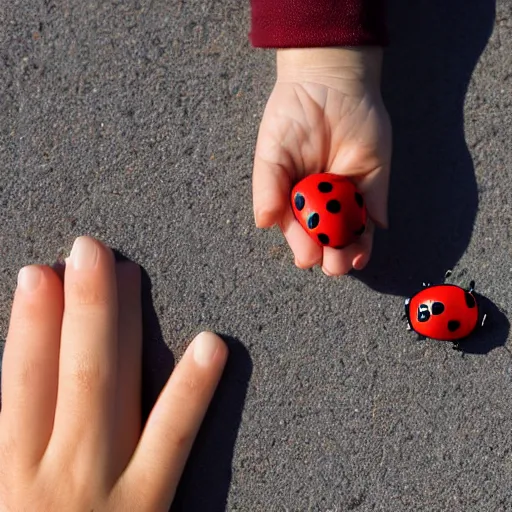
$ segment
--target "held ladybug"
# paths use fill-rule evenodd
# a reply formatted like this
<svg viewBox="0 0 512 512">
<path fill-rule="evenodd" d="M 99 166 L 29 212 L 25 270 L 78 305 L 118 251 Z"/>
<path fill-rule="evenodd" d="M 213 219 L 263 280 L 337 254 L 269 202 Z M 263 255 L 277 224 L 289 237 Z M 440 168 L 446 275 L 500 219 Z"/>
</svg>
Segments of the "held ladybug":
<svg viewBox="0 0 512 512">
<path fill-rule="evenodd" d="M 481 313 L 475 291 L 475 282 L 473 280 L 467 290 L 453 284 L 445 284 L 433 285 L 424 283 L 424 288 L 416 294 L 405 301 L 405 314 L 410 328 L 421 336 L 433 339 L 454 342 L 454 348 L 459 348 L 459 341 L 467 337 L 481 324 L 485 322 L 485 314 L 481 319 Z"/>
<path fill-rule="evenodd" d="M 367 221 L 367 213 L 363 197 L 358 191 L 356 187 L 348 178 L 330 173 L 316 173 L 308 176 L 296 184 L 293 189 L 291 195 L 292 208 L 295 216 L 301 225 L 311 238 L 320 245 L 341 249 L 358 240 L 365 230 Z"/>
</svg>

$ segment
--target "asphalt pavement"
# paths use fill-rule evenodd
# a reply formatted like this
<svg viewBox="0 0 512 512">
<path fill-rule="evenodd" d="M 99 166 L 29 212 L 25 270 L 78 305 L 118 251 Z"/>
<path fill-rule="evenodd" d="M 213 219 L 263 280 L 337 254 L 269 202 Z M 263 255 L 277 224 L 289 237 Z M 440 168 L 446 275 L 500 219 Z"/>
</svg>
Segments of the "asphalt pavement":
<svg viewBox="0 0 512 512">
<path fill-rule="evenodd" d="M 386 50 L 383 91 L 395 132 L 390 204 L 391 230 L 377 234 L 372 262 L 365 271 L 334 279 L 317 270 L 298 270 L 279 230 L 256 230 L 253 220 L 251 196 L 252 159 L 259 122 L 275 77 L 273 51 L 250 48 L 249 2 L 184 0 L 39 0 L 13 0 L 0 3 L 0 338 L 5 339 L 17 269 L 31 262 L 51 263 L 68 252 L 76 235 L 93 234 L 144 268 L 145 341 L 144 364 L 145 411 L 188 341 L 202 328 L 222 333 L 232 348 L 229 364 L 182 481 L 174 509 L 189 511 L 264 511 L 507 512 L 512 510 L 512 363 L 510 325 L 512 289 L 512 0 L 391 1 L 389 16 L 391 46 Z M 473 278 L 489 312 L 487 326 L 459 353 L 446 342 L 416 340 L 402 320 L 404 298 L 418 289 L 424 280 L 440 281 L 447 269 L 453 269 L 452 282 L 466 286 Z"/>
</svg>

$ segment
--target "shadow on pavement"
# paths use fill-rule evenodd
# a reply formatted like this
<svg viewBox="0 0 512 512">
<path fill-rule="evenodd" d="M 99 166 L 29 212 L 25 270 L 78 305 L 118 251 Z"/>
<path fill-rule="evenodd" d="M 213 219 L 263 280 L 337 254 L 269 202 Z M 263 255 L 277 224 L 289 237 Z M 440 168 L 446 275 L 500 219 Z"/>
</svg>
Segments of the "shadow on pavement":
<svg viewBox="0 0 512 512">
<path fill-rule="evenodd" d="M 229 356 L 224 373 L 198 435 L 178 488 L 176 496 L 171 508 L 172 512 L 197 510 L 215 512 L 225 510 L 232 474 L 232 460 L 249 382 L 252 374 L 252 362 L 248 351 L 240 341 L 230 336 L 219 333 L 229 347 Z M 175 361 L 171 351 L 163 339 L 158 318 L 153 305 L 151 289 L 151 281 L 145 269 L 141 268 L 142 283 L 143 337 L 142 375 L 142 422 L 145 423 L 153 406 L 174 368 Z M 114 250 L 117 262 L 128 259 L 118 251 Z"/>
<path fill-rule="evenodd" d="M 152 287 L 150 278 L 145 269 L 141 268 L 142 284 L 141 282 L 143 325 L 142 375 L 142 423 L 144 425 L 160 393 L 172 372 L 174 368 L 175 362 L 174 357 L 170 349 L 166 344 L 163 338 L 158 318 L 155 310 L 153 304 L 151 291 Z"/>
<path fill-rule="evenodd" d="M 171 511 L 193 511 L 220 512 L 226 510 L 226 504 L 232 476 L 232 460 L 248 386 L 252 372 L 252 363 L 247 349 L 235 338 L 219 334 L 227 342 L 230 354 L 224 374 L 199 434 L 178 489 Z"/>
<path fill-rule="evenodd" d="M 495 0 L 477 0 L 469 2 L 464 0 L 416 2 L 398 0 L 390 3 L 389 21 L 391 44 L 385 55 L 383 82 L 383 95 L 392 120 L 394 145 L 390 194 L 390 230 L 376 232 L 373 257 L 367 268 L 352 275 L 377 291 L 407 297 L 424 281 L 438 282 L 446 271 L 454 267 L 468 246 L 478 206 L 478 193 L 473 164 L 464 136 L 464 100 L 474 68 L 492 32 L 495 16 Z"/>
<path fill-rule="evenodd" d="M 487 298 L 477 294 L 480 309 L 487 315 L 483 327 L 474 332 L 469 338 L 460 345 L 462 352 L 467 354 L 484 355 L 496 348 L 505 346 L 509 334 L 510 324 L 505 313 Z"/>
</svg>

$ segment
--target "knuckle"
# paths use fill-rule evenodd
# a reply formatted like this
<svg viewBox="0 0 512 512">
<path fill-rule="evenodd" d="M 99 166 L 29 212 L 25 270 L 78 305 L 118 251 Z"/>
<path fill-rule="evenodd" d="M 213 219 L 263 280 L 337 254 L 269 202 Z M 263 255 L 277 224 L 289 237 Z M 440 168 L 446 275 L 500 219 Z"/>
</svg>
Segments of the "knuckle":
<svg viewBox="0 0 512 512">
<path fill-rule="evenodd" d="M 13 367 L 13 376 L 14 378 L 11 384 L 14 388 L 14 392 L 18 394 L 31 386 L 29 385 L 34 381 L 35 375 L 41 370 L 39 362 L 27 356 L 18 362 L 17 366 Z"/>
<path fill-rule="evenodd" d="M 187 395 L 194 394 L 200 387 L 198 380 L 194 378 L 188 376 L 183 378 L 182 378 L 180 382 L 180 388 L 181 386 L 183 392 Z"/>
<path fill-rule="evenodd" d="M 0 461 L 5 462 L 13 459 L 14 454 L 16 451 L 16 441 L 11 435 L 7 434 L 7 430 L 6 430 L 4 425 L 2 425 L 2 430 L 0 436 Z M 6 477 L 10 472 L 6 470 L 7 468 L 7 464 L 1 462 L 0 467 L 0 482 L 4 482 L 8 479 Z"/>
<path fill-rule="evenodd" d="M 70 288 L 70 292 L 73 298 L 73 301 L 79 306 L 104 306 L 108 304 L 109 298 L 105 292 L 103 292 L 96 287 L 88 283 L 82 282 L 74 282 Z"/>
<path fill-rule="evenodd" d="M 171 389 L 172 401 L 184 408 L 190 409 L 197 406 L 202 400 L 208 388 L 207 382 L 197 376 L 191 375 L 184 371 L 172 384 Z"/>
<path fill-rule="evenodd" d="M 106 376 L 99 362 L 87 355 L 83 355 L 75 360 L 71 372 L 71 377 L 82 392 L 86 393 L 99 386 L 106 380 Z"/>
<path fill-rule="evenodd" d="M 185 402 L 189 402 L 191 398 L 200 393 L 203 387 L 197 378 L 187 375 L 182 375 L 176 382 L 174 388 L 174 393 L 176 397 L 180 400 Z"/>
<path fill-rule="evenodd" d="M 8 345 L 11 338 L 33 337 L 33 325 L 36 323 L 47 319 L 47 313 L 41 303 L 37 301 L 24 300 L 22 305 L 15 303 L 10 321 L 9 330 L 6 341 Z"/>
<path fill-rule="evenodd" d="M 180 451 L 189 447 L 193 440 L 193 436 L 189 429 L 182 429 L 174 427 L 169 430 L 169 434 L 168 439 L 170 444 L 176 451 Z"/>
</svg>

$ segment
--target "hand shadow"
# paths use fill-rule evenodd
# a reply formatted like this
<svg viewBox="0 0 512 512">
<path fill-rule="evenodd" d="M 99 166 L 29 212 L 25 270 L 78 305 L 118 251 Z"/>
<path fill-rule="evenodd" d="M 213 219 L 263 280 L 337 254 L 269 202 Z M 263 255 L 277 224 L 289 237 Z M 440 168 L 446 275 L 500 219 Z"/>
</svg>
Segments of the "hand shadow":
<svg viewBox="0 0 512 512">
<path fill-rule="evenodd" d="M 155 310 L 153 304 L 151 291 L 152 287 L 150 278 L 145 269 L 141 268 L 141 282 L 143 329 L 142 366 L 142 391 L 141 400 L 142 424 L 144 425 L 158 397 L 174 368 L 175 362 L 174 357 L 170 349 L 166 344 L 163 338 L 158 318 Z"/>
<path fill-rule="evenodd" d="M 151 290 L 152 286 L 150 278 L 145 269 L 141 266 L 141 293 L 143 344 L 142 349 L 142 380 L 141 405 L 142 425 L 144 425 L 158 397 L 174 368 L 175 361 L 171 351 L 164 341 L 156 312 L 153 305 Z M 119 250 L 112 248 L 116 262 L 131 261 Z"/>
<path fill-rule="evenodd" d="M 231 469 L 234 450 L 248 386 L 252 371 L 252 364 L 248 351 L 239 341 L 232 337 L 219 334 L 228 345 L 229 355 L 226 367 L 214 397 L 203 422 L 182 477 L 172 506 L 170 510 L 174 512 L 185 511 L 219 512 L 225 510 L 231 482 Z M 151 281 L 146 271 L 141 266 L 142 288 L 141 286 L 143 322 L 142 391 L 142 422 L 145 423 L 158 397 L 174 368 L 174 358 L 162 335 L 157 315 L 153 306 L 151 290 Z M 120 261 L 128 259 L 114 249 L 116 260 Z"/>
<path fill-rule="evenodd" d="M 495 15 L 495 0 L 433 0 L 422 2 L 398 0 L 390 3 L 389 21 L 391 44 L 385 55 L 383 74 L 383 96 L 392 120 L 394 141 L 389 201 L 390 229 L 386 232 L 377 230 L 372 258 L 366 270 L 351 274 L 379 292 L 410 297 L 424 281 L 439 282 L 447 270 L 454 268 L 469 243 L 478 206 L 478 193 L 472 160 L 465 141 L 463 108 L 466 92 L 475 66 L 492 32 Z"/>
<path fill-rule="evenodd" d="M 220 334 L 229 346 L 229 357 L 224 374 L 197 438 L 174 500 L 171 512 L 187 512 L 191 511 L 212 512 L 221 512 L 226 510 L 227 499 L 231 481 L 232 463 L 233 454 L 249 382 L 252 372 L 252 363 L 248 352 L 242 344 L 234 338 Z"/>
</svg>

